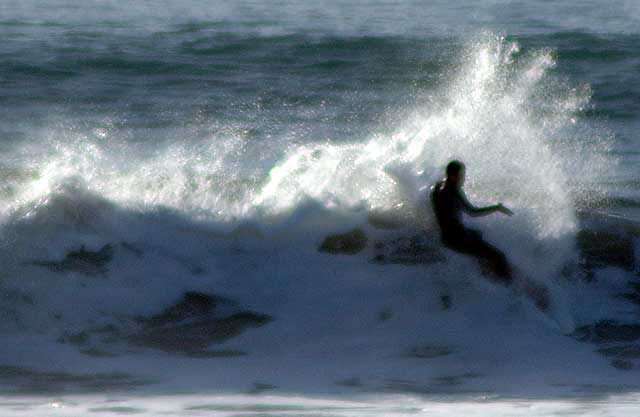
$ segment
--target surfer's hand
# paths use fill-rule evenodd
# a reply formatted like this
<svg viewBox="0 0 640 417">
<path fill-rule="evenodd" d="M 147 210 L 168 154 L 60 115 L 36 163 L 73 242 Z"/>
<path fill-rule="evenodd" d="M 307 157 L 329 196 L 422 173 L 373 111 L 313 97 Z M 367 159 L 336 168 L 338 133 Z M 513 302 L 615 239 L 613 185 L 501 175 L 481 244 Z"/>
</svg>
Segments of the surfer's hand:
<svg viewBox="0 0 640 417">
<path fill-rule="evenodd" d="M 497 205 L 497 207 L 498 211 L 509 216 L 511 216 L 514 214 L 511 210 L 507 208 L 501 203 Z"/>
</svg>

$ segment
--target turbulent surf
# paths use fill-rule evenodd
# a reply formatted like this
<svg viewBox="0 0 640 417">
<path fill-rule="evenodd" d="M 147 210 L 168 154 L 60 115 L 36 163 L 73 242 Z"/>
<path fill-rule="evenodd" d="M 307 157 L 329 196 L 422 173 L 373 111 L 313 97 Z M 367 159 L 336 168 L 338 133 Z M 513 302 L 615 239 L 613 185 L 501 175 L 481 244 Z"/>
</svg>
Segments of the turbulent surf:
<svg viewBox="0 0 640 417">
<path fill-rule="evenodd" d="M 596 398 L 607 411 L 630 415 L 637 403 L 640 339 L 637 247 L 640 225 L 636 153 L 640 83 L 633 76 L 639 57 L 637 26 L 623 1 L 611 6 L 618 24 L 610 27 L 589 13 L 569 23 L 556 20 L 562 6 L 543 10 L 539 20 L 521 20 L 532 6 L 521 5 L 509 11 L 488 8 L 473 19 L 444 5 L 434 5 L 432 14 L 409 2 L 392 11 L 380 2 L 331 3 L 324 10 L 290 0 L 280 13 L 256 3 L 216 8 L 194 0 L 171 5 L 118 9 L 118 3 L 56 2 L 65 13 L 40 13 L 34 0 L 0 18 L 1 91 L 0 224 L 2 361 L 0 367 L 1 404 L 7 415 L 173 414 L 182 415 L 390 415 L 496 413 L 531 415 L 573 413 L 579 401 Z M 515 290 L 494 285 L 473 260 L 442 247 L 427 196 L 429 187 L 442 177 L 445 164 L 454 157 L 467 164 L 466 194 L 479 205 L 503 201 L 516 215 L 468 220 L 505 253 L 520 275 L 550 289 L 552 306 L 547 315 L 536 310 Z"/>
</svg>

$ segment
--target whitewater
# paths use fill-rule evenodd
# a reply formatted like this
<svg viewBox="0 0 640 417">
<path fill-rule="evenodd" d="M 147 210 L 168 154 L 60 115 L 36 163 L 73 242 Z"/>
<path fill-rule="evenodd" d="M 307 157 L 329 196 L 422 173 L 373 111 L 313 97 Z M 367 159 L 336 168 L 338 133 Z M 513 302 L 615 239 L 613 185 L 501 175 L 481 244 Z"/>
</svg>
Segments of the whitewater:
<svg viewBox="0 0 640 417">
<path fill-rule="evenodd" d="M 588 1 L 572 20 L 559 19 L 564 6 L 535 7 L 534 1 L 503 8 L 500 3 L 421 6 L 407 1 L 393 6 L 380 2 L 331 3 L 324 8 L 297 1 L 283 1 L 278 8 L 246 1 L 234 6 L 189 1 L 122 8 L 122 2 L 30 1 L 15 9 L 0 5 L 1 62 L 0 271 L 0 416 L 172 415 L 183 416 L 445 416 L 636 415 L 640 405 L 640 284 L 637 267 L 640 196 L 637 175 L 638 80 L 637 7 L 631 2 L 614 2 L 604 18 L 597 4 Z M 516 215 L 465 219 L 506 254 L 517 275 L 549 287 L 553 307 L 544 314 L 517 290 L 493 284 L 474 260 L 442 247 L 428 195 L 450 159 L 463 160 L 468 170 L 464 191 L 476 206 L 504 202 Z"/>
</svg>

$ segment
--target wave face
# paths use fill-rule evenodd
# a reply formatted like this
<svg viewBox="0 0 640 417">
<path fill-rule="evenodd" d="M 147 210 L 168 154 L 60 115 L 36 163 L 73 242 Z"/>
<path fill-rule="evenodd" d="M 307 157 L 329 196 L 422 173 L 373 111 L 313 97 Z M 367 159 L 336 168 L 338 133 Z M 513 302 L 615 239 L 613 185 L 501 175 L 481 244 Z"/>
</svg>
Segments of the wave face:
<svg viewBox="0 0 640 417">
<path fill-rule="evenodd" d="M 391 397 L 370 415 L 389 415 L 387 404 L 445 397 L 472 401 L 549 400 L 637 393 L 637 244 L 640 200 L 636 170 L 639 82 L 634 76 L 639 54 L 637 25 L 623 14 L 634 5 L 614 1 L 608 20 L 592 12 L 571 21 L 560 19 L 562 6 L 541 5 L 543 18 L 532 21 L 521 8 L 494 7 L 480 15 L 471 4 L 428 11 L 407 1 L 406 8 L 420 10 L 414 20 L 383 2 L 332 3 L 323 8 L 286 1 L 277 9 L 256 3 L 206 6 L 196 0 L 120 10 L 121 2 L 88 2 L 92 10 L 59 0 L 46 17 L 34 18 L 42 3 L 32 0 L 0 17 L 0 33 L 8 39 L 0 48 L 0 136 L 0 263 L 0 332 L 11 342 L 0 348 L 0 385 L 12 394 L 81 393 L 148 387 L 150 393 L 272 393 L 284 397 L 324 394 L 356 396 L 384 392 Z M 466 194 L 477 206 L 502 201 L 516 214 L 467 220 L 507 255 L 518 275 L 550 287 L 554 310 L 542 315 L 517 291 L 492 284 L 473 260 L 445 249 L 440 243 L 426 194 L 452 158 L 467 164 Z M 326 236 L 347 233 L 354 242 L 327 244 Z M 394 408 L 399 416 L 418 411 Z M 587 30 L 595 21 L 603 31 Z M 585 10 L 601 10 L 587 1 Z M 163 403 L 152 399 L 150 409 Z"/>
</svg>

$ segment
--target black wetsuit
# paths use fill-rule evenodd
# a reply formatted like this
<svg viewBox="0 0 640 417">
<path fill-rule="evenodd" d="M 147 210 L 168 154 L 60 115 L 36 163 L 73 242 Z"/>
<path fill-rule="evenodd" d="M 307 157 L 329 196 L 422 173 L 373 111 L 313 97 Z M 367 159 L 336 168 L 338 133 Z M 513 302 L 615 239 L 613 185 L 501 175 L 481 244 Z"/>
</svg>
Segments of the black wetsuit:
<svg viewBox="0 0 640 417">
<path fill-rule="evenodd" d="M 431 201 L 441 233 L 441 239 L 445 246 L 456 251 L 474 256 L 483 263 L 488 263 L 490 268 L 495 274 L 497 279 L 507 284 L 511 282 L 511 270 L 504 254 L 496 248 L 484 241 L 480 232 L 475 230 L 466 228 L 462 221 L 462 213 L 464 212 L 472 216 L 484 215 L 495 208 L 477 208 L 470 204 L 459 187 L 446 181 L 441 181 L 432 186 Z"/>
</svg>

